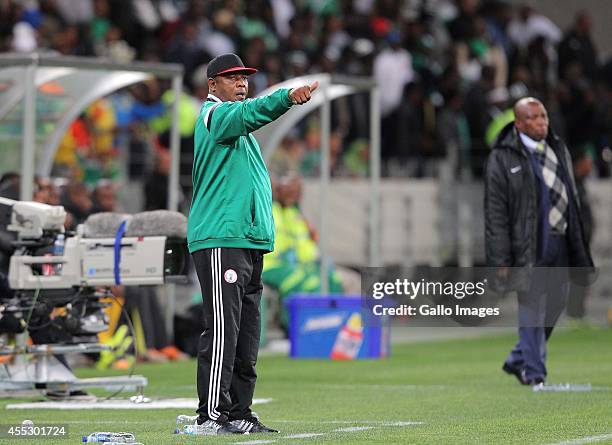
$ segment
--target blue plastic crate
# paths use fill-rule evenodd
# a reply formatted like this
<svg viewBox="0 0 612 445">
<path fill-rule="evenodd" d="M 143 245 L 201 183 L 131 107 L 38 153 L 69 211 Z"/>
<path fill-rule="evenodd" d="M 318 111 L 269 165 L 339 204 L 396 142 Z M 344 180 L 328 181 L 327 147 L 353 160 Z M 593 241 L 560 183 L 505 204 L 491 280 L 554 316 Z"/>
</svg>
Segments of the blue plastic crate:
<svg viewBox="0 0 612 445">
<path fill-rule="evenodd" d="M 310 295 L 292 295 L 285 301 L 289 314 L 289 337 L 291 345 L 290 356 L 294 358 L 324 358 L 345 360 L 356 359 L 368 359 L 385 357 L 389 355 L 390 337 L 390 327 L 388 317 L 375 317 L 370 310 L 362 306 L 362 297 L 337 295 L 322 296 Z"/>
</svg>

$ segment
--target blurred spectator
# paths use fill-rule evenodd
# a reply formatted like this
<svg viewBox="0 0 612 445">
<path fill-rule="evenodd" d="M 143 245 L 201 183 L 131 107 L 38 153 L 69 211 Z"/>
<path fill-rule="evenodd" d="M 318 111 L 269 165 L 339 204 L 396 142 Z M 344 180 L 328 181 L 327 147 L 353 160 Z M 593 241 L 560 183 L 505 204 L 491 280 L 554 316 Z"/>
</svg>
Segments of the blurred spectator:
<svg viewBox="0 0 612 445">
<path fill-rule="evenodd" d="M 116 163 L 116 148 L 114 144 L 114 134 L 116 126 L 116 116 L 111 102 L 106 97 L 95 101 L 88 107 L 85 113 L 86 121 L 89 130 L 91 134 L 91 144 L 82 161 L 84 165 L 84 182 L 88 184 L 94 184 L 101 179 L 115 179 L 118 173 Z"/>
<path fill-rule="evenodd" d="M 206 65 L 200 65 L 194 72 L 192 78 L 193 95 L 198 104 L 197 108 L 198 112 L 202 102 L 206 100 L 208 93 L 208 86 L 206 72 Z"/>
<path fill-rule="evenodd" d="M 271 0 L 272 10 L 275 28 L 279 36 L 284 39 L 287 38 L 290 32 L 290 26 L 289 24 L 295 13 L 295 8 L 291 0 Z"/>
<path fill-rule="evenodd" d="M 508 28 L 512 18 L 512 6 L 504 0 L 495 0 L 488 3 L 489 8 L 486 17 L 487 32 L 495 44 L 500 46 L 504 51 L 508 60 L 510 59 L 512 52 L 512 43 L 508 33 Z"/>
<path fill-rule="evenodd" d="M 94 16 L 90 23 L 91 36 L 94 46 L 97 50 L 99 46 L 103 46 L 106 39 L 106 36 L 112 26 L 109 16 L 110 9 L 107 0 L 94 0 L 93 3 Z M 95 52 L 99 55 L 99 49 Z"/>
<path fill-rule="evenodd" d="M 4 52 L 13 51 L 12 46 L 14 28 L 18 21 L 21 14 L 21 6 L 12 1 L 4 1 L 0 3 L 0 51 Z"/>
<path fill-rule="evenodd" d="M 522 50 L 526 49 L 532 42 L 535 38 L 540 37 L 554 45 L 558 44 L 561 39 L 562 34 L 558 26 L 554 24 L 551 20 L 544 16 L 535 12 L 533 8 L 526 4 L 519 6 L 518 18 L 513 20 L 509 25 L 508 30 L 509 37 L 516 46 Z"/>
<path fill-rule="evenodd" d="M 104 34 L 104 43 L 100 45 L 95 51 L 98 56 L 109 59 L 118 63 L 129 63 L 135 58 L 135 50 L 129 46 L 129 44 L 124 40 L 120 29 L 116 27 L 112 27 Z"/>
<path fill-rule="evenodd" d="M 158 79 L 152 79 L 132 87 L 130 91 L 134 99 L 131 108 L 129 118 L 131 133 L 128 146 L 129 158 L 128 172 L 130 179 L 134 180 L 142 178 L 146 172 L 147 160 L 154 145 L 155 136 L 148 124 L 155 118 L 164 116 L 167 112 L 165 105 L 160 101 L 161 95 Z"/>
<path fill-rule="evenodd" d="M 448 25 L 450 35 L 453 41 L 466 41 L 472 37 L 476 18 L 477 18 L 478 0 L 458 0 L 459 12 L 457 16 Z"/>
<path fill-rule="evenodd" d="M 96 100 L 88 107 L 83 114 L 73 121 L 60 143 L 55 156 L 54 175 L 62 175 L 70 178 L 74 178 L 84 182 L 88 185 L 93 185 L 103 178 L 114 179 L 118 176 L 117 155 L 114 139 L 117 123 L 113 105 L 109 99 L 102 98 Z"/>
<path fill-rule="evenodd" d="M 392 31 L 386 38 L 389 46 L 381 51 L 374 59 L 374 65 L 373 70 L 376 81 L 385 87 L 381 92 L 381 111 L 384 117 L 388 116 L 394 112 L 401 102 L 403 89 L 406 84 L 413 80 L 414 76 L 410 53 L 401 47 L 401 37 L 398 31 Z"/>
<path fill-rule="evenodd" d="M 565 124 L 568 141 L 568 145 L 571 150 L 583 149 L 587 145 L 591 146 L 592 151 L 596 134 L 596 116 L 597 108 L 595 92 L 591 83 L 584 75 L 581 65 L 574 62 L 567 67 L 565 81 L 559 84 L 559 101 Z"/>
<path fill-rule="evenodd" d="M 74 229 L 79 224 L 84 222 L 92 211 L 93 204 L 86 187 L 83 183 L 77 182 L 72 182 L 66 185 L 60 196 L 60 202 L 67 212 L 71 213 L 72 219 L 72 226 L 69 228 Z"/>
<path fill-rule="evenodd" d="M 470 131 L 467 119 L 463 111 L 464 98 L 459 90 L 451 90 L 446 93 L 445 100 L 446 105 L 438 116 L 437 130 L 439 143 L 444 144 L 444 150 L 451 155 L 453 160 L 455 160 L 459 177 L 465 179 L 470 179 L 472 174 L 470 149 L 471 143 Z"/>
<path fill-rule="evenodd" d="M 273 17 L 270 3 L 266 0 L 251 0 L 243 3 L 243 14 L 237 18 L 236 23 L 242 40 L 249 43 L 255 39 L 260 39 L 264 45 L 265 50 L 269 51 L 273 51 L 277 50 L 279 43 L 276 36 L 273 31 Z M 244 53 L 248 56 L 248 51 Z"/>
<path fill-rule="evenodd" d="M 20 174 L 16 172 L 5 172 L 0 178 L 0 196 L 10 199 L 19 200 Z"/>
<path fill-rule="evenodd" d="M 533 90 L 532 84 L 531 73 L 525 65 L 517 65 L 512 68 L 510 79 L 510 84 L 508 88 L 511 100 L 515 101 L 520 98 L 530 96 L 534 97 L 538 96 L 537 91 Z"/>
<path fill-rule="evenodd" d="M 402 101 L 404 88 L 414 77 L 410 53 L 401 46 L 401 37 L 398 31 L 392 31 L 386 37 L 389 47 L 382 50 L 374 59 L 373 73 L 376 81 L 385 87 L 380 90 L 382 122 L 381 136 L 382 140 L 382 158 L 389 158 L 398 157 L 399 153 L 397 134 L 398 108 Z"/>
<path fill-rule="evenodd" d="M 29 23 L 21 21 L 16 24 L 13 29 L 13 39 L 11 47 L 16 52 L 31 52 L 37 49 L 37 39 L 35 30 Z"/>
<path fill-rule="evenodd" d="M 319 128 L 319 124 L 315 121 L 310 121 L 307 128 L 305 136 L 305 141 L 306 145 L 304 154 L 301 158 L 300 173 L 306 177 L 316 177 L 320 175 L 321 167 L 321 136 Z M 329 159 L 330 171 L 332 176 L 337 173 L 339 166 L 338 165 L 343 148 L 343 139 L 341 130 L 336 129 L 331 131 L 329 143 Z M 295 146 L 298 155 L 302 152 L 301 147 Z"/>
<path fill-rule="evenodd" d="M 166 51 L 162 61 L 176 63 L 183 65 L 185 71 L 184 74 L 187 86 L 190 86 L 192 75 L 196 68 L 202 64 L 208 62 L 211 56 L 206 52 L 199 42 L 197 25 L 192 21 L 186 21 L 182 23 L 180 31 L 175 37 Z"/>
<path fill-rule="evenodd" d="M 54 206 L 61 205 L 60 201 L 60 197 L 58 189 L 53 182 L 48 178 L 35 177 L 35 184 L 33 192 L 33 200 L 39 202 Z"/>
<path fill-rule="evenodd" d="M 273 207 L 273 213 L 276 231 L 275 244 L 275 250 L 266 256 L 262 277 L 263 283 L 277 291 L 281 304 L 280 322 L 283 328 L 287 329 L 287 313 L 283 306 L 282 301 L 292 293 L 315 293 L 320 291 L 321 286 L 319 264 L 319 252 L 316 242 L 316 235 L 300 211 L 298 207 L 302 192 L 301 179 L 292 172 L 291 176 L 284 176 L 273 189 L 275 193 Z M 341 293 L 343 289 L 340 277 L 330 263 L 328 279 L 330 293 Z"/>
<path fill-rule="evenodd" d="M 485 137 L 485 141 L 488 147 L 492 147 L 495 139 L 504 127 L 515 120 L 514 112 L 510 103 L 510 97 L 508 91 L 505 87 L 500 87 L 492 90 L 488 95 L 489 106 L 487 110 L 487 116 L 489 123 L 486 130 Z"/>
<path fill-rule="evenodd" d="M 157 150 L 155 154 L 156 158 L 154 170 L 146 179 L 143 191 L 144 199 L 144 210 L 168 209 L 168 183 L 171 164 L 171 156 L 169 150 L 161 148 Z"/>
<path fill-rule="evenodd" d="M 346 176 L 357 178 L 366 178 L 369 172 L 369 167 L 370 147 L 367 139 L 358 138 L 354 140 L 349 145 L 343 157 L 343 165 Z"/>
<path fill-rule="evenodd" d="M 72 0 L 54 0 L 63 18 L 70 24 L 89 23 L 91 22 L 94 15 L 94 2 L 91 0 L 79 0 L 77 3 Z"/>
<path fill-rule="evenodd" d="M 82 179 L 84 175 L 81 169 L 79 157 L 84 153 L 88 151 L 91 144 L 91 139 L 84 115 L 81 115 L 71 123 L 67 131 L 61 140 L 55 156 L 53 173 L 54 175 Z"/>
<path fill-rule="evenodd" d="M 561 78 L 566 78 L 567 72 L 571 65 L 575 63 L 579 65 L 585 76 L 591 80 L 595 79 L 598 73 L 598 62 L 596 49 L 591 37 L 592 20 L 590 14 L 585 11 L 580 11 L 576 16 L 574 25 L 567 33 L 559 45 L 558 53 L 559 65 L 559 74 Z"/>
<path fill-rule="evenodd" d="M 419 83 L 411 82 L 405 86 L 403 96 L 405 99 L 401 104 L 398 111 L 396 127 L 398 146 L 394 155 L 385 161 L 388 169 L 394 166 L 401 165 L 405 165 L 408 160 L 416 161 L 417 169 L 412 172 L 418 176 L 422 176 L 424 166 L 425 158 L 432 150 L 433 140 L 429 136 L 425 130 L 425 114 L 424 110 L 425 104 L 424 92 L 422 87 Z"/>
<path fill-rule="evenodd" d="M 116 286 L 114 290 L 115 295 L 120 295 L 125 300 L 125 308 L 133 321 L 136 331 L 135 346 L 138 351 L 140 359 L 147 362 L 162 363 L 172 360 L 185 360 L 188 356 L 175 347 L 165 327 L 163 316 L 164 312 L 158 298 L 157 287 L 153 286 Z"/>
<path fill-rule="evenodd" d="M 584 234 L 587 244 L 590 244 L 594 230 L 594 223 L 593 214 L 590 201 L 588 196 L 588 192 L 585 184 L 588 180 L 593 168 L 593 161 L 589 152 L 582 150 L 574 151 L 573 157 L 573 165 L 578 194 L 579 201 L 581 205 L 582 219 Z"/>
<path fill-rule="evenodd" d="M 488 116 L 486 112 L 488 108 L 488 101 L 489 93 L 494 89 L 495 81 L 495 69 L 491 66 L 484 66 L 482 70 L 480 79 L 468 89 L 465 100 L 465 114 L 468 122 L 472 143 L 473 150 L 483 150 L 486 146 L 484 139 L 487 126 L 488 126 Z"/>
<path fill-rule="evenodd" d="M 213 19 L 211 24 L 200 25 L 198 38 L 203 49 L 207 52 L 210 57 L 214 57 L 220 54 L 236 51 L 236 42 L 238 38 L 238 31 L 235 22 L 235 15 L 230 9 L 220 9 L 213 13 Z"/>
<path fill-rule="evenodd" d="M 278 149 L 273 153 L 269 168 L 270 172 L 279 177 L 282 177 L 286 175 L 290 172 L 300 171 L 302 161 L 305 153 L 305 146 L 304 142 L 294 135 L 289 135 L 283 139 Z"/>
<path fill-rule="evenodd" d="M 413 68 L 415 72 L 415 78 L 418 77 L 427 91 L 437 89 L 437 82 L 447 66 L 450 58 L 449 48 L 450 44 L 449 34 L 443 23 L 434 15 L 423 13 L 419 16 L 416 10 L 412 12 L 416 15 L 411 14 L 404 22 L 402 27 L 404 38 L 403 45 L 411 54 Z"/>
<path fill-rule="evenodd" d="M 482 70 L 484 66 L 490 66 L 494 68 L 495 75 L 494 82 L 495 87 L 505 87 L 507 83 L 507 60 L 502 48 L 494 43 L 490 38 L 486 32 L 486 28 L 484 19 L 480 17 L 476 17 L 471 21 L 472 27 L 469 36 L 463 41 L 457 43 L 455 48 L 456 54 L 456 64 L 460 74 L 466 83 L 474 83 L 480 79 Z"/>
<path fill-rule="evenodd" d="M 92 192 L 92 198 L 93 206 L 91 209 L 91 214 L 103 212 L 113 212 L 117 211 L 117 193 L 116 186 L 108 181 L 104 180 L 99 182 Z"/>
</svg>

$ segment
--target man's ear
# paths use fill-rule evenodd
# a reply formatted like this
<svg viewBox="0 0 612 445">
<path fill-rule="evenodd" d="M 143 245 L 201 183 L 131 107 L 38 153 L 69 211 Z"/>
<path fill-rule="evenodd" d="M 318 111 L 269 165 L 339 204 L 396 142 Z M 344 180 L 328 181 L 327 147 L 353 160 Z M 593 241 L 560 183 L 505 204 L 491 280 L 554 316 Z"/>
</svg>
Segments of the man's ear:
<svg viewBox="0 0 612 445">
<path fill-rule="evenodd" d="M 522 121 L 515 119 L 514 124 L 515 128 L 520 132 L 523 132 L 524 126 L 522 125 Z"/>
<path fill-rule="evenodd" d="M 210 92 L 214 93 L 216 90 L 216 82 L 214 78 L 210 78 L 209 80 L 208 78 L 208 88 Z"/>
</svg>

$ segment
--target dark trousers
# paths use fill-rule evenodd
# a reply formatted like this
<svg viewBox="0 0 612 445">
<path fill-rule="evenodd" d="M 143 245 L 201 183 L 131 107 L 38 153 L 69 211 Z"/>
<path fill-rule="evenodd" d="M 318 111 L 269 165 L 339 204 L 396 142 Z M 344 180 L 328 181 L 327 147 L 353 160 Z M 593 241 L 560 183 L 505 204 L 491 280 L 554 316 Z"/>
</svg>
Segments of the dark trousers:
<svg viewBox="0 0 612 445">
<path fill-rule="evenodd" d="M 203 297 L 204 329 L 200 337 L 198 354 L 197 385 L 199 400 L 198 414 L 203 419 L 211 419 L 223 422 L 228 420 L 243 419 L 252 415 L 250 407 L 252 403 L 256 380 L 256 366 L 260 337 L 260 301 L 263 287 L 261 277 L 263 262 L 263 252 L 258 250 L 231 248 L 215 248 L 197 251 L 192 254 Z"/>
<path fill-rule="evenodd" d="M 166 327 L 164 323 L 163 312 L 157 296 L 156 288 L 152 286 L 127 286 L 124 293 L 125 299 L 125 308 L 127 313 L 132 315 L 134 311 L 138 311 L 142 326 L 146 348 L 161 349 L 172 343 L 167 333 Z"/>
<path fill-rule="evenodd" d="M 519 293 L 518 300 L 519 340 L 505 362 L 510 366 L 523 371 L 525 380 L 529 382 L 539 379 L 545 379 L 547 374 L 546 364 L 547 348 L 547 341 L 550 337 L 557 321 L 566 306 L 569 288 L 568 271 L 568 254 L 565 236 L 551 236 L 542 260 L 533 271 L 529 291 Z"/>
</svg>

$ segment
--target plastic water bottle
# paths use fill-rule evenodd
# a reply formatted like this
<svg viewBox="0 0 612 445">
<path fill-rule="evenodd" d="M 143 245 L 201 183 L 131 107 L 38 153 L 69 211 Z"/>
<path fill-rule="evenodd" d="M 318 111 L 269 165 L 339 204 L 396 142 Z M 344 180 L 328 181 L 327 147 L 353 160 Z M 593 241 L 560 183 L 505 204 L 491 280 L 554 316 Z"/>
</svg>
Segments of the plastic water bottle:
<svg viewBox="0 0 612 445">
<path fill-rule="evenodd" d="M 53 256 L 63 256 L 65 247 L 65 234 L 58 234 L 53 246 Z M 54 265 L 54 269 L 55 275 L 60 275 L 62 270 L 63 265 L 60 263 Z"/>
<path fill-rule="evenodd" d="M 193 426 L 197 420 L 198 416 L 180 415 L 176 417 L 176 425 L 174 433 L 177 434 L 193 434 Z"/>
<path fill-rule="evenodd" d="M 87 436 L 82 436 L 82 443 L 105 443 L 106 445 L 110 445 L 111 443 L 118 444 L 127 444 L 136 445 L 134 434 L 130 433 L 122 432 L 94 432 Z"/>
<path fill-rule="evenodd" d="M 566 383 L 564 384 L 552 384 L 534 385 L 531 389 L 535 392 L 547 391 L 550 392 L 589 392 L 593 390 L 591 384 L 574 384 Z"/>
<path fill-rule="evenodd" d="M 101 442 L 105 445 L 144 445 L 143 443 L 139 442 L 122 442 L 112 441 L 110 442 Z"/>
<path fill-rule="evenodd" d="M 133 442 L 115 441 L 112 441 L 108 442 L 100 442 L 105 444 L 103 445 L 144 445 L 143 443 L 139 442 Z"/>
<path fill-rule="evenodd" d="M 195 435 L 197 431 L 197 427 L 193 424 L 187 424 L 183 426 L 182 434 L 189 435 Z"/>
<path fill-rule="evenodd" d="M 87 436 L 82 436 L 82 443 L 98 443 L 109 442 L 113 433 L 107 432 L 95 432 L 93 433 L 92 433 Z"/>
<path fill-rule="evenodd" d="M 338 334 L 331 352 L 331 358 L 335 360 L 352 360 L 357 358 L 363 342 L 363 324 L 361 314 L 355 311 L 349 318 Z"/>
</svg>

